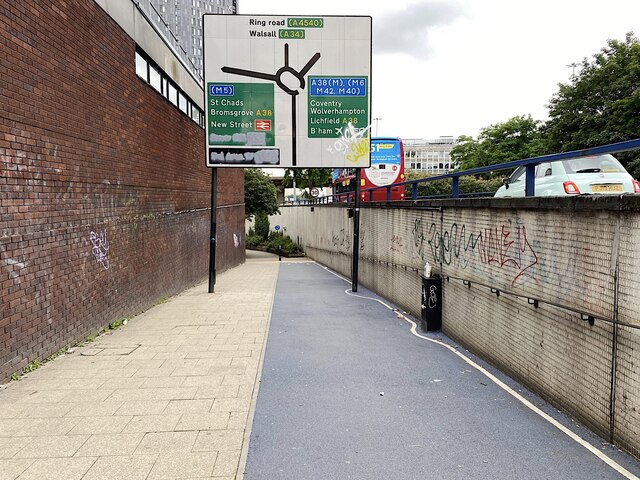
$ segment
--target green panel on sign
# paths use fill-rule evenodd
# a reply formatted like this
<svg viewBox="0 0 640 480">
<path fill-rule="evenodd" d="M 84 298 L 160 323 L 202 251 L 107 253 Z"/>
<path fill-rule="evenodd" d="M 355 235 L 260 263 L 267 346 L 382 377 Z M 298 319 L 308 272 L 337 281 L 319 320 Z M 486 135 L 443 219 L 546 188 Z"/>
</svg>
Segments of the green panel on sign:
<svg viewBox="0 0 640 480">
<path fill-rule="evenodd" d="M 301 29 L 280 29 L 278 32 L 278 37 L 282 39 L 305 39 L 305 30 Z"/>
<path fill-rule="evenodd" d="M 308 137 L 313 138 L 336 138 L 342 136 L 346 128 L 361 130 L 367 129 L 369 117 L 368 77 L 363 77 L 311 76 L 307 78 L 309 83 L 308 104 Z"/>
<path fill-rule="evenodd" d="M 287 18 L 287 27 L 310 28 L 324 28 L 324 18 L 310 18 Z"/>
<path fill-rule="evenodd" d="M 207 83 L 207 117 L 208 145 L 247 146 L 275 146 L 274 121 L 274 83 Z"/>
</svg>

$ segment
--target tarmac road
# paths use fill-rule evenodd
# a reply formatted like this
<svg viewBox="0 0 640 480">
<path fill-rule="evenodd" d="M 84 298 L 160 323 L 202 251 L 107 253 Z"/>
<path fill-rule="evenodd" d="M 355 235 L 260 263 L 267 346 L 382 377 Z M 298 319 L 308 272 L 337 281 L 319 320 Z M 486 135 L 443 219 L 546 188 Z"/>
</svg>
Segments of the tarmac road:
<svg viewBox="0 0 640 480">
<path fill-rule="evenodd" d="M 522 387 L 469 354 L 463 352 L 598 448 L 632 473 L 626 477 L 530 409 L 448 349 L 412 335 L 409 323 L 378 302 L 345 294 L 351 285 L 316 263 L 281 263 L 244 476 L 246 480 L 361 479 L 621 479 L 640 474 L 638 463 L 561 414 Z M 357 295 L 379 298 L 361 287 Z M 429 336 L 451 343 L 445 336 Z"/>
</svg>

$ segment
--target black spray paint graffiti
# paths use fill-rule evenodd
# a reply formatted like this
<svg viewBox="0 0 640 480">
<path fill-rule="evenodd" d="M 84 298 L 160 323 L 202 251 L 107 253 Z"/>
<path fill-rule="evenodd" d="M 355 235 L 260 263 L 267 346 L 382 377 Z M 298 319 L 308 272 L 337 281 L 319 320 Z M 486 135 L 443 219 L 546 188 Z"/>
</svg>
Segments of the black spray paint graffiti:
<svg viewBox="0 0 640 480">
<path fill-rule="evenodd" d="M 423 232 L 423 224 L 421 219 L 416 219 L 414 223 L 414 227 L 412 231 L 412 236 L 414 241 L 414 245 L 417 250 L 419 257 L 423 260 L 424 250 L 424 246 L 425 236 Z M 435 225 L 433 223 L 432 227 Z"/>
<path fill-rule="evenodd" d="M 346 229 L 341 229 L 339 234 L 332 236 L 332 246 L 340 250 L 350 251 L 351 247 L 351 240 L 349 234 L 344 230 Z"/>
<path fill-rule="evenodd" d="M 473 256 L 483 264 L 492 265 L 502 268 L 515 269 L 515 274 L 511 283 L 514 287 L 518 281 L 525 281 L 530 278 L 535 282 L 539 281 L 534 276 L 535 268 L 538 263 L 538 257 L 527 236 L 526 227 L 520 224 L 515 226 L 515 233 L 510 225 L 483 229 L 478 233 L 466 233 L 466 225 L 451 224 L 450 229 L 441 233 L 438 225 L 432 223 L 429 230 L 427 242 L 431 249 L 432 258 L 436 262 L 466 268 Z"/>
<path fill-rule="evenodd" d="M 105 270 L 109 270 L 109 262 L 107 256 L 109 249 L 109 244 L 107 238 L 106 229 L 99 233 L 93 232 L 95 231 L 90 232 L 90 240 L 93 245 L 92 252 L 97 262 L 101 264 Z"/>
<path fill-rule="evenodd" d="M 402 237 L 401 237 L 397 235 L 393 235 L 391 239 L 391 250 L 394 251 L 401 251 L 404 247 L 403 241 Z"/>
</svg>

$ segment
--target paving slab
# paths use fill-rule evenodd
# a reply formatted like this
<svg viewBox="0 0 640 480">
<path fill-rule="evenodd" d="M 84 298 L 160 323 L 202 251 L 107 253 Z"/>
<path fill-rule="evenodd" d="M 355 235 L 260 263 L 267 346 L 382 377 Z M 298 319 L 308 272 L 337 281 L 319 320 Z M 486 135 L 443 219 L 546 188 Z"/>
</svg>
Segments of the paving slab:
<svg viewBox="0 0 640 480">
<path fill-rule="evenodd" d="M 69 480 L 132 479 L 234 479 L 240 462 L 250 410 L 270 314 L 279 266 L 276 256 L 249 253 L 245 264 L 218 275 L 214 294 L 209 294 L 205 282 L 129 320 L 127 324 L 46 364 L 21 379 L 0 387 L 0 480 L 64 478 Z"/>
</svg>

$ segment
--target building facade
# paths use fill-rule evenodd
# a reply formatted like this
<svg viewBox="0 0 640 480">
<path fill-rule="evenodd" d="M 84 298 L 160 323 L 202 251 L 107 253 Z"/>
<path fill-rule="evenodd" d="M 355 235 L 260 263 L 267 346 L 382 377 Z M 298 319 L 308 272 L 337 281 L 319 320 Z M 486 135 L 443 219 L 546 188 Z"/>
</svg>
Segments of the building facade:
<svg viewBox="0 0 640 480">
<path fill-rule="evenodd" d="M 449 136 L 442 136 L 436 139 L 403 139 L 405 162 L 405 170 L 412 172 L 422 173 L 430 175 L 435 175 L 447 173 L 457 168 L 450 156 L 451 149 L 457 144 L 453 137 Z"/>
<path fill-rule="evenodd" d="M 211 172 L 205 165 L 202 86 L 148 19 L 148 15 L 132 0 L 69 0 L 62 2 L 25 1 L 0 3 L 0 93 L 0 341 L 0 384 L 26 367 L 105 328 L 109 323 L 135 315 L 207 278 L 210 238 L 211 198 Z M 218 175 L 217 206 L 216 266 L 219 272 L 244 262 L 244 194 L 242 169 L 221 169 Z"/>
<path fill-rule="evenodd" d="M 201 81 L 203 77 L 203 61 L 202 15 L 208 13 L 231 14 L 238 13 L 238 0 L 138 0 L 138 5 L 145 11 L 156 28 L 167 38 L 174 48 Z"/>
</svg>

